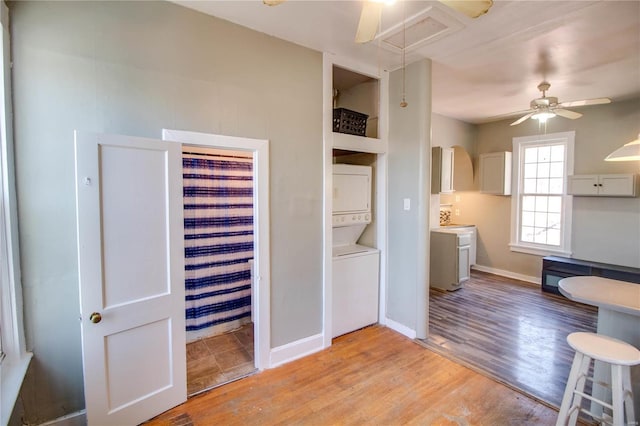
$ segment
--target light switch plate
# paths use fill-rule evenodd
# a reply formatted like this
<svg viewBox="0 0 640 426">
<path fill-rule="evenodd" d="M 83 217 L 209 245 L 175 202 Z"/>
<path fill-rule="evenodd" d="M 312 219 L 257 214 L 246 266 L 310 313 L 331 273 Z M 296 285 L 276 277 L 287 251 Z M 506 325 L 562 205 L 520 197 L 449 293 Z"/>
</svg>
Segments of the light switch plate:
<svg viewBox="0 0 640 426">
<path fill-rule="evenodd" d="M 408 198 L 406 198 L 403 200 L 404 204 L 404 209 L 405 211 L 409 211 L 410 209 L 410 199 Z"/>
</svg>

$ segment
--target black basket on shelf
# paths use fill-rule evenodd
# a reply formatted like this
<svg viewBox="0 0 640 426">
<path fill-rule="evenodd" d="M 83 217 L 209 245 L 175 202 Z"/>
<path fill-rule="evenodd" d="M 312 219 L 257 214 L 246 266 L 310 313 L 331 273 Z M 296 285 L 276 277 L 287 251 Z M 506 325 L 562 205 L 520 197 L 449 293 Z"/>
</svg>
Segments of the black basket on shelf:
<svg viewBox="0 0 640 426">
<path fill-rule="evenodd" d="M 333 132 L 337 132 L 342 133 L 360 136 L 365 136 L 368 115 L 343 108 L 334 108 L 333 113 Z"/>
</svg>

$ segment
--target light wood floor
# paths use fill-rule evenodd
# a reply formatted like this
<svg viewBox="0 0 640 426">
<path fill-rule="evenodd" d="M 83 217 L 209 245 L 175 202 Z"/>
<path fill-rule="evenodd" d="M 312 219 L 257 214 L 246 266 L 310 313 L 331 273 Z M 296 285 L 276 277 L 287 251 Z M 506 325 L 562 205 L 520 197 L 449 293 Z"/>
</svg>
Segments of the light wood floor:
<svg viewBox="0 0 640 426">
<path fill-rule="evenodd" d="M 557 412 L 507 387 L 424 348 L 413 341 L 385 327 L 372 326 L 335 339 L 330 348 L 277 368 L 265 371 L 201 394 L 150 421 L 150 425 L 182 426 L 195 425 L 264 425 L 287 424 L 323 425 L 346 424 L 389 425 L 406 424 L 439 425 L 555 425 Z"/>
<path fill-rule="evenodd" d="M 564 297 L 542 292 L 539 286 L 473 270 L 472 277 L 462 289 L 451 293 L 431 290 L 429 305 L 429 338 L 423 342 L 426 347 L 455 361 L 469 365 L 490 376 L 506 383 L 556 407 L 560 406 L 574 354 L 573 350 L 566 342 L 567 335 L 576 331 L 596 332 L 597 308 L 568 300 Z"/>
</svg>

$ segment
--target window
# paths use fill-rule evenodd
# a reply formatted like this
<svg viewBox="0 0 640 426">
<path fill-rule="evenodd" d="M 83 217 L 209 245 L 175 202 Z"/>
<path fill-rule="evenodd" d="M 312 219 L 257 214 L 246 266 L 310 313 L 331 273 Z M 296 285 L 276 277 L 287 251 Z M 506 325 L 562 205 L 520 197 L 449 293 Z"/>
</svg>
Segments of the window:
<svg viewBox="0 0 640 426">
<path fill-rule="evenodd" d="M 11 105 L 9 59 L 9 43 L 8 8 L 3 1 L 0 5 L 0 21 L 2 27 L 0 33 L 0 46 L 2 50 L 0 56 L 0 342 L 2 354 L 0 356 L 0 423 L 7 425 L 31 357 L 25 350 L 22 316 L 22 297 L 19 273 L 19 257 L 15 189 L 10 115 Z"/>
<path fill-rule="evenodd" d="M 575 131 L 536 136 L 513 138 L 513 147 L 515 190 L 512 200 L 511 250 L 540 255 L 556 254 L 571 255 L 571 220 L 572 198 L 566 194 L 567 176 L 573 173 L 573 151 Z"/>
</svg>

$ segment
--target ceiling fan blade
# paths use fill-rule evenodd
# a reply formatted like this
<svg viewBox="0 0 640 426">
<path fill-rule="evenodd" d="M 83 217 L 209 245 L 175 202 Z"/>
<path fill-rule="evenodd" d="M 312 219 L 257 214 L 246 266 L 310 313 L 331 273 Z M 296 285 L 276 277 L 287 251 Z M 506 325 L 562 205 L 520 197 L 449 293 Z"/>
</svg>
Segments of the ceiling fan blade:
<svg viewBox="0 0 640 426">
<path fill-rule="evenodd" d="M 577 101 L 565 102 L 559 104 L 559 106 L 566 107 L 575 107 L 592 105 L 605 104 L 611 103 L 611 100 L 608 98 L 595 98 L 593 99 L 581 100 Z"/>
<path fill-rule="evenodd" d="M 379 27 L 382 9 L 384 4 L 380 2 L 368 1 L 364 1 L 357 32 L 355 38 L 355 43 L 365 43 L 374 39 Z"/>
<path fill-rule="evenodd" d="M 270 6 L 274 6 L 278 5 L 282 3 L 287 0 L 263 0 L 263 4 Z"/>
<path fill-rule="evenodd" d="M 471 18 L 477 18 L 482 15 L 487 13 L 493 4 L 493 0 L 474 0 L 470 1 L 468 0 L 464 1 L 458 0 L 438 0 L 443 4 Z"/>
<path fill-rule="evenodd" d="M 566 118 L 572 119 L 576 119 L 581 117 L 583 115 L 580 113 L 560 108 L 556 108 L 552 110 L 555 114 Z"/>
<path fill-rule="evenodd" d="M 523 122 L 527 119 L 531 117 L 534 113 L 533 111 L 529 113 L 520 118 L 514 122 L 509 125 L 514 126 L 519 124 Z"/>
</svg>

